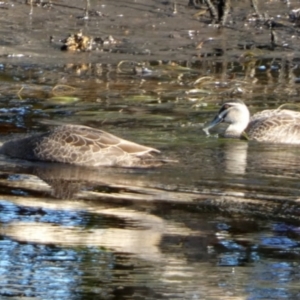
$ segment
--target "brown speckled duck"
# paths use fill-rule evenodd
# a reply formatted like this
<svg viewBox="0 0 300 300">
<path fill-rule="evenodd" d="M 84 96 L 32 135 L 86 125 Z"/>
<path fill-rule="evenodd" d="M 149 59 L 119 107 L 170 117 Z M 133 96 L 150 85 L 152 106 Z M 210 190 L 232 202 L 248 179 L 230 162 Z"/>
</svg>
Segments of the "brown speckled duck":
<svg viewBox="0 0 300 300">
<path fill-rule="evenodd" d="M 156 149 L 141 145 L 125 140 L 101 130 L 85 126 L 75 125 L 62 125 L 49 130 L 48 132 L 6 142 L 0 148 L 0 153 L 12 157 L 28 160 L 58 162 L 90 167 L 108 166 L 136 167 L 145 165 L 145 159 L 151 158 L 151 152 L 159 153 L 160 151 Z"/>
<path fill-rule="evenodd" d="M 281 143 L 294 144 L 300 144 L 300 112 L 286 109 L 278 109 L 266 110 L 256 113 L 250 119 L 250 113 L 246 105 L 241 100 L 232 100 L 223 104 L 217 115 L 215 117 L 203 130 L 208 134 L 210 129 L 222 122 L 230 124 L 222 135 L 222 136 L 230 138 L 238 138 L 245 137 L 251 140 L 255 140 L 259 142 Z"/>
</svg>

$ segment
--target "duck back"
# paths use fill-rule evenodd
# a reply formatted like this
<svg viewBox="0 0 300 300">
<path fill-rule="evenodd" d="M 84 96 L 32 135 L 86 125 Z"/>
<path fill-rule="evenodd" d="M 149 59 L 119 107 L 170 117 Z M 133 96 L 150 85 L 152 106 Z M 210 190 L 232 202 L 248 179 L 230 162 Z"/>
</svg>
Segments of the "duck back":
<svg viewBox="0 0 300 300">
<path fill-rule="evenodd" d="M 284 143 L 295 144 L 300 144 L 300 113 L 296 111 L 288 110 L 283 110 L 278 109 L 274 110 L 265 110 L 256 114 L 252 117 L 248 126 L 246 132 L 250 139 L 255 140 L 261 142 Z"/>
<path fill-rule="evenodd" d="M 141 145 L 125 140 L 101 130 L 96 129 L 85 126 L 71 125 L 63 125 L 55 128 L 45 133 L 6 142 L 0 149 L 0 153 L 17 158 L 29 160 L 36 160 L 58 162 L 87 166 L 133 166 L 139 163 L 142 158 L 151 156 L 149 152 L 160 152 L 156 149 Z"/>
</svg>

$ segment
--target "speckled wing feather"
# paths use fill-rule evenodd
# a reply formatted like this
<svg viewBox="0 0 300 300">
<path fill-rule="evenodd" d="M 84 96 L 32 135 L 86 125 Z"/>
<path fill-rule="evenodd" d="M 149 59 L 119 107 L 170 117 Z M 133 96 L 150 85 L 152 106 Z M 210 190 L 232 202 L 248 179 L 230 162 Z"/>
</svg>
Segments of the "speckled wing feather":
<svg viewBox="0 0 300 300">
<path fill-rule="evenodd" d="M 247 134 L 252 140 L 256 140 L 260 142 L 288 143 L 296 144 L 300 144 L 300 113 L 295 111 L 287 110 L 281 110 L 266 110 L 258 113 L 253 116 L 246 130 Z"/>
<path fill-rule="evenodd" d="M 31 160 L 53 161 L 73 164 L 85 166 L 133 166 L 138 165 L 142 157 L 151 156 L 149 152 L 159 152 L 158 150 L 131 142 L 120 138 L 101 130 L 96 129 L 84 126 L 72 125 L 64 125 L 56 128 L 46 133 L 25 138 L 20 140 L 10 141 L 4 144 L 0 150 L 1 153 L 14 157 Z"/>
<path fill-rule="evenodd" d="M 42 141 L 38 144 L 35 150 L 36 156 L 43 160 L 57 160 L 58 156 L 60 162 L 69 163 L 74 163 L 78 165 L 108 166 L 117 165 L 127 166 L 134 165 L 139 159 L 139 157 L 144 156 L 153 151 L 160 152 L 156 149 L 144 146 L 125 140 L 103 131 L 83 126 L 64 125 L 57 128 L 43 137 Z"/>
</svg>

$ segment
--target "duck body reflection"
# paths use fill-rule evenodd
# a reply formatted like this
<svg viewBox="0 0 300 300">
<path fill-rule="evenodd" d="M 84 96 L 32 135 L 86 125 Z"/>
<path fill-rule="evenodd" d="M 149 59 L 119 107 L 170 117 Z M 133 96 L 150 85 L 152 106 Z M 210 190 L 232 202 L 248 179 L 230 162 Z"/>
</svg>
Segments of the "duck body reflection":
<svg viewBox="0 0 300 300">
<path fill-rule="evenodd" d="M 203 130 L 208 134 L 209 134 L 208 130 L 214 127 L 221 122 L 229 123 L 228 127 L 222 135 L 227 138 L 238 138 L 245 137 L 248 139 L 260 142 L 295 144 L 300 144 L 300 112 L 286 109 L 279 109 L 267 110 L 257 113 L 250 117 L 250 113 L 246 105 L 241 100 L 232 100 L 223 104 L 217 115 L 215 117 Z"/>
<path fill-rule="evenodd" d="M 62 125 L 48 131 L 48 132 L 10 141 L 4 143 L 0 149 L 0 153 L 15 158 L 36 161 L 43 161 L 58 162 L 90 167 L 109 166 L 135 167 L 148 165 L 147 159 L 151 158 L 151 152 L 159 153 L 159 150 L 122 139 L 118 137 L 101 130 L 85 126 L 75 125 Z"/>
</svg>

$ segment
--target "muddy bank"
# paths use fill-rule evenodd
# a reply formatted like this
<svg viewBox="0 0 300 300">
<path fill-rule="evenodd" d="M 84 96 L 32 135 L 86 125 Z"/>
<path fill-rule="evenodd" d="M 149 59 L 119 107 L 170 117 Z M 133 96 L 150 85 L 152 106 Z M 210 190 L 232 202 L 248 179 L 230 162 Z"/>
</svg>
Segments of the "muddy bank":
<svg viewBox="0 0 300 300">
<path fill-rule="evenodd" d="M 175 7 L 173 1 L 118 1 L 92 1 L 89 20 L 84 19 L 85 1 L 53 1 L 52 6 L 46 5 L 33 6 L 32 13 L 29 5 L 25 5 L 23 1 L 9 1 L 0 5 L 2 13 L 0 17 L 1 25 L 0 53 L 2 61 L 19 62 L 28 62 L 40 64 L 64 64 L 72 62 L 82 63 L 95 62 L 117 63 L 122 60 L 146 61 L 151 60 L 163 60 L 190 61 L 205 57 L 225 57 L 231 60 L 236 60 L 248 49 L 258 49 L 261 57 L 280 57 L 284 55 L 298 56 L 299 43 L 298 29 L 289 17 L 290 10 L 298 5 L 296 1 L 290 1 L 290 7 L 282 1 L 265 2 L 261 0 L 259 4 L 260 11 L 264 12 L 265 20 L 261 20 L 257 17 L 247 1 L 232 1 L 232 9 L 225 27 L 220 29 L 210 25 L 211 19 L 209 12 L 205 10 L 205 5 L 201 5 L 197 8 L 188 5 L 188 1 L 184 0 L 177 1 Z M 69 33 L 75 33 L 82 29 L 85 34 L 97 38 L 102 37 L 113 36 L 119 43 L 113 47 L 85 53 L 66 53 L 59 50 L 61 46 L 60 40 L 66 38 Z M 276 35 L 275 48 L 270 35 L 270 26 L 266 20 L 270 20 L 273 24 L 273 28 Z M 51 44 L 49 36 L 53 37 Z"/>
</svg>

